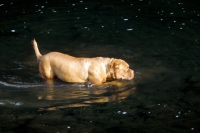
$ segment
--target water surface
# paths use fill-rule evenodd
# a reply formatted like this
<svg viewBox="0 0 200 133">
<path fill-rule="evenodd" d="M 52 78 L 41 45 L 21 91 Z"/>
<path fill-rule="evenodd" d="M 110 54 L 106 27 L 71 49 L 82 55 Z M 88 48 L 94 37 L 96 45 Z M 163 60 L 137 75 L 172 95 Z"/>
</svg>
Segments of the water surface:
<svg viewBox="0 0 200 133">
<path fill-rule="evenodd" d="M 53 1 L 49 0 L 37 2 L 37 1 L 11 1 L 5 1 L 0 3 L 0 43 L 1 47 L 0 52 L 0 132 L 102 132 L 136 132 L 140 133 L 147 132 L 200 132 L 199 124 L 200 108 L 200 76 L 199 71 L 200 67 L 200 47 L 199 43 L 200 31 L 200 11 L 198 7 L 199 1 L 195 0 L 191 1 L 179 0 L 172 1 L 144 0 L 133 1 L 129 0 L 105 1 L 71 1 L 61 0 Z M 135 79 L 130 81 L 117 81 L 109 82 L 97 87 L 88 87 L 82 84 L 77 84 L 65 83 L 56 78 L 54 81 L 54 85 L 50 85 L 41 78 L 38 71 L 38 64 L 31 43 L 32 38 L 36 38 L 41 53 L 45 54 L 52 51 L 56 51 L 69 54 L 78 57 L 95 57 L 100 56 L 118 58 L 125 60 L 135 72 Z"/>
</svg>

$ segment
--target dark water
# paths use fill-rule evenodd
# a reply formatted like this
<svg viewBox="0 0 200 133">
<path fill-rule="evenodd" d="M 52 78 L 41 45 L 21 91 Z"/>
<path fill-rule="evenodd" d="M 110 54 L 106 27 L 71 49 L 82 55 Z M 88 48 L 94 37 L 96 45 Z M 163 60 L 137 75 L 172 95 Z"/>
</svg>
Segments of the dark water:
<svg viewBox="0 0 200 133">
<path fill-rule="evenodd" d="M 0 132 L 47 132 L 58 133 L 68 132 L 72 133 L 77 132 L 88 132 L 101 133 L 105 132 L 122 133 L 134 132 L 139 133 L 159 132 L 167 133 L 200 132 L 200 51 L 200 2 L 197 0 L 185 1 L 187 0 L 138 0 L 134 1 L 128 0 L 103 1 L 67 0 L 26 1 L 20 0 L 7 0 L 0 3 L 0 104 Z M 65 83 L 55 78 L 55 84 L 50 86 L 39 76 L 38 65 L 31 43 L 34 37 L 38 42 L 39 48 L 42 54 L 52 51 L 57 51 L 80 57 L 93 57 L 98 56 L 119 58 L 125 60 L 135 72 L 135 79 L 131 81 L 117 81 L 106 83 L 98 87 L 87 88 L 85 85 Z"/>
</svg>

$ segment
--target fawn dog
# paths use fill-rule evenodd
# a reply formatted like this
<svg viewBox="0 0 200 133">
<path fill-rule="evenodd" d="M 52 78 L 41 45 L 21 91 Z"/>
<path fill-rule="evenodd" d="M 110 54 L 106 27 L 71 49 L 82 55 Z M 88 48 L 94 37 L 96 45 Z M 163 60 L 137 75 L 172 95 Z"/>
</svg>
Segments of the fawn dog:
<svg viewBox="0 0 200 133">
<path fill-rule="evenodd" d="M 94 85 L 99 85 L 109 80 L 122 79 L 130 80 L 134 78 L 134 71 L 130 69 L 128 64 L 123 60 L 121 59 L 98 57 L 93 58 L 75 57 L 65 54 L 57 52 L 51 52 L 47 54 L 43 55 L 40 54 L 35 38 L 32 42 L 36 56 L 39 61 L 39 71 L 42 78 L 47 79 L 53 79 L 54 76 L 56 76 L 63 81 L 67 82 L 78 83 L 86 83 Z"/>
</svg>

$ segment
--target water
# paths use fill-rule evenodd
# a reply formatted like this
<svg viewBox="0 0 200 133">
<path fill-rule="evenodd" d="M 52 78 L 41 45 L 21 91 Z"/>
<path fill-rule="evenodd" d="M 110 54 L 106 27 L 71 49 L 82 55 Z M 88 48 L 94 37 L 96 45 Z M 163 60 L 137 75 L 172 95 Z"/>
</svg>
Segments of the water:
<svg viewBox="0 0 200 133">
<path fill-rule="evenodd" d="M 52 1 L 48 0 L 39 2 L 33 1 L 11 1 L 0 1 L 0 43 L 1 47 L 0 52 L 0 132 L 93 132 L 136 132 L 140 133 L 147 132 L 200 132 L 199 124 L 200 108 L 200 76 L 199 71 L 200 67 L 200 47 L 199 43 L 200 31 L 200 18 L 199 1 L 195 0 L 191 1 L 179 0 L 168 1 L 148 0 L 143 0 L 133 1 L 129 0 L 101 1 L 72 1 L 62 0 Z M 94 57 L 98 56 L 119 58 L 125 60 L 135 72 L 135 79 L 130 81 L 117 81 L 109 82 L 97 87 L 90 87 L 80 84 L 75 84 L 65 83 L 56 78 L 53 85 L 48 85 L 40 76 L 38 70 L 38 64 L 31 43 L 32 38 L 36 38 L 41 53 L 45 54 L 51 51 L 56 51 L 65 53 L 79 57 Z"/>
</svg>

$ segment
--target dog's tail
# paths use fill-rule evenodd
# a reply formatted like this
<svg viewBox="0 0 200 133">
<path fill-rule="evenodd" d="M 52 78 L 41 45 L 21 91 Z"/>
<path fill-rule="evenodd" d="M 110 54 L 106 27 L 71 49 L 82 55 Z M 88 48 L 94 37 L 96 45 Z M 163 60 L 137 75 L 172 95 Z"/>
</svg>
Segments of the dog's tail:
<svg viewBox="0 0 200 133">
<path fill-rule="evenodd" d="M 34 38 L 32 42 L 34 49 L 37 59 L 37 60 L 41 61 L 40 60 L 42 56 L 39 51 L 36 40 Z"/>
</svg>

